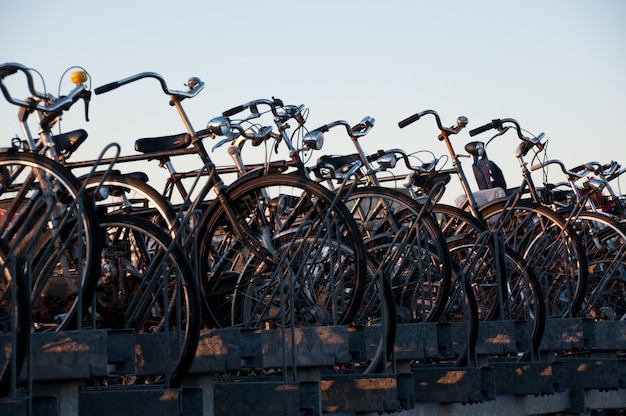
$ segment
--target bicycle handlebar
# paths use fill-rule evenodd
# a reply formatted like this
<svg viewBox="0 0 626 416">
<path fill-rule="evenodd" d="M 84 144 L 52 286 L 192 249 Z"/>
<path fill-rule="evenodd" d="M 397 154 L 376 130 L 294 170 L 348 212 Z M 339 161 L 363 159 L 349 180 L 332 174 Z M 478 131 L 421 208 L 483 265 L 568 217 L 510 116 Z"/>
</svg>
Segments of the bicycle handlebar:
<svg viewBox="0 0 626 416">
<path fill-rule="evenodd" d="M 268 105 L 275 116 L 278 116 L 276 108 L 284 106 L 283 101 L 280 99 L 272 97 L 272 100 L 266 99 L 257 99 L 241 105 L 239 105 L 223 112 L 222 115 L 228 117 L 232 116 L 241 112 L 247 109 L 250 109 L 252 113 L 257 114 L 258 112 L 257 105 Z"/>
<path fill-rule="evenodd" d="M 36 90 L 30 68 L 18 63 L 5 63 L 0 66 L 0 88 L 6 100 L 12 104 L 33 111 L 38 111 L 47 113 L 40 122 L 40 126 L 45 126 L 52 122 L 61 113 L 68 110 L 75 103 L 82 98 L 85 102 L 85 117 L 88 122 L 88 103 L 91 97 L 91 91 L 89 91 L 84 83 L 76 86 L 68 95 L 56 98 L 49 94 L 41 93 Z M 19 99 L 12 97 L 4 82 L 5 77 L 21 71 L 26 77 L 29 90 L 34 99 Z M 47 105 L 41 101 L 50 102 Z"/>
<path fill-rule="evenodd" d="M 10 75 L 14 74 L 19 71 L 24 73 L 27 79 L 27 83 L 31 94 L 36 97 L 45 98 L 45 96 L 40 94 L 36 89 L 34 85 L 34 81 L 29 69 L 25 66 L 21 64 L 17 63 L 5 63 L 0 66 L 0 81 L 4 80 L 4 78 Z"/>
<path fill-rule="evenodd" d="M 179 101 L 180 101 L 186 98 L 193 98 L 204 88 L 205 84 L 199 77 L 190 77 L 186 85 L 189 89 L 188 91 L 174 90 L 169 89 L 164 79 L 160 74 L 153 72 L 143 72 L 131 76 L 124 79 L 112 82 L 101 86 L 94 89 L 94 93 L 97 95 L 105 93 L 127 84 L 146 78 L 153 78 L 159 81 L 162 89 L 165 94 L 174 97 Z M 170 105 L 174 104 L 171 100 Z"/>
<path fill-rule="evenodd" d="M 575 167 L 571 169 L 573 172 L 577 172 L 585 170 L 592 172 L 597 175 L 601 175 L 607 177 L 611 176 L 619 169 L 620 165 L 616 161 L 612 161 L 607 164 L 602 164 L 596 161 L 592 161 Z"/>
<path fill-rule="evenodd" d="M 498 133 L 492 137 L 492 139 L 500 135 L 503 135 L 512 126 L 505 126 L 505 124 L 512 124 L 516 131 L 518 137 L 524 144 L 519 151 L 522 155 L 526 155 L 534 145 L 538 148 L 538 152 L 544 150 L 544 144 L 540 142 L 544 136 L 543 132 L 536 137 L 531 137 L 531 138 L 524 136 L 522 129 L 518 121 L 512 118 L 504 118 L 502 119 L 493 119 L 491 122 L 477 128 L 470 130 L 469 135 L 472 137 L 492 129 L 497 129 Z"/>
<path fill-rule="evenodd" d="M 585 173 L 581 173 L 570 170 L 567 169 L 562 161 L 554 159 L 550 160 L 544 161 L 530 167 L 530 171 L 535 171 L 546 166 L 550 164 L 557 164 L 561 169 L 564 174 L 575 181 L 576 180 L 581 179 L 585 177 Z"/>
<path fill-rule="evenodd" d="M 438 138 L 443 141 L 443 134 L 456 134 L 462 130 L 466 126 L 468 122 L 467 118 L 463 116 L 458 116 L 456 125 L 447 128 L 443 126 L 440 117 L 436 111 L 432 110 L 426 110 L 419 113 L 417 113 L 402 120 L 398 124 L 399 128 L 403 128 L 409 125 L 418 120 L 424 116 L 429 114 L 435 117 L 437 126 L 442 133 Z"/>
<path fill-rule="evenodd" d="M 344 126 L 346 130 L 348 135 L 353 138 L 362 137 L 368 134 L 374 125 L 375 123 L 375 119 L 369 116 L 365 116 L 357 125 L 351 126 L 347 121 L 343 120 L 338 120 L 331 122 L 312 130 L 312 132 L 317 131 L 324 133 L 337 126 Z"/>
<path fill-rule="evenodd" d="M 391 149 L 385 150 L 380 150 L 377 152 L 366 157 L 369 162 L 377 161 L 376 160 L 386 155 L 392 154 L 398 160 L 403 160 L 406 168 L 415 172 L 420 173 L 427 173 L 433 171 L 437 165 L 440 159 L 436 158 L 428 164 L 424 164 L 421 166 L 416 166 L 412 165 L 409 159 L 409 155 L 403 150 L 398 148 Z"/>
</svg>

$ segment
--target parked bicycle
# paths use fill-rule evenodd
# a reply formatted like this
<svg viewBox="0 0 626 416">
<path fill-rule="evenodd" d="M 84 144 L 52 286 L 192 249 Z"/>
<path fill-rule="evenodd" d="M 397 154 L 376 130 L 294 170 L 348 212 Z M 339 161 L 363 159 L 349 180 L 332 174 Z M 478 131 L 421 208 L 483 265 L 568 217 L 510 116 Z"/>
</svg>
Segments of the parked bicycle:
<svg viewBox="0 0 626 416">
<path fill-rule="evenodd" d="M 598 210 L 591 211 L 594 197 L 575 184 L 587 175 L 577 167 L 577 171 L 569 171 L 560 160 L 543 160 L 529 168 L 525 158 L 531 151 L 535 152 L 533 160 L 545 153 L 546 143 L 542 142 L 543 134 L 527 137 L 516 119 L 506 118 L 491 121 L 491 126 L 498 131 L 490 141 L 511 129 L 516 131 L 520 143 L 514 153 L 522 172 L 522 188 L 527 190 L 530 197 L 535 203 L 540 203 L 553 209 L 569 221 L 576 232 L 584 247 L 588 260 L 588 283 L 581 312 L 584 316 L 595 319 L 619 319 L 626 311 L 626 305 L 624 299 L 624 274 L 626 270 L 625 246 L 626 238 L 626 226 Z M 568 204 L 556 205 L 554 195 L 555 186 L 545 182 L 542 189 L 535 184 L 530 171 L 544 169 L 544 181 L 547 177 L 546 168 L 551 165 L 557 165 L 563 174 L 570 188 L 570 193 L 573 197 Z M 479 155 L 476 150 L 484 149 L 487 145 L 480 142 L 473 142 L 466 146 L 480 163 L 486 163 L 488 159 L 484 150 Z M 490 161 L 494 167 L 496 162 Z"/>
<path fill-rule="evenodd" d="M 106 150 L 117 145 L 109 145 L 96 161 L 92 161 L 89 174 L 80 183 L 63 164 L 88 135 L 82 130 L 53 136 L 52 128 L 72 105 L 82 99 L 88 104 L 91 94 L 86 85 L 87 77 L 82 72 L 73 77 L 77 85 L 67 96 L 57 98 L 50 94 L 38 92 L 35 88 L 31 69 L 19 64 L 4 64 L 5 76 L 21 71 L 25 76 L 32 96 L 26 100 L 13 99 L 3 80 L 1 84 L 6 100 L 21 107 L 20 122 L 24 135 L 24 141 L 14 141 L 11 150 L 0 155 L 4 177 L 3 201 L 7 206 L 3 225 L 7 228 L 7 235 L 15 226 L 14 213 L 21 209 L 17 202 L 28 204 L 37 199 L 39 188 L 54 190 L 57 199 L 52 229 L 61 229 L 48 245 L 35 230 L 20 240 L 26 246 L 36 240 L 36 257 L 27 257 L 29 267 L 35 274 L 32 293 L 34 329 L 38 330 L 83 328 L 134 328 L 138 334 L 150 333 L 154 337 L 176 335 L 177 343 L 163 342 L 172 346 L 165 364 L 155 365 L 145 356 L 141 362 L 151 368 L 150 380 L 170 386 L 179 386 L 191 365 L 198 342 L 200 326 L 200 304 L 196 282 L 187 258 L 177 245 L 159 229 L 151 229 L 149 224 L 138 224 L 139 219 L 129 216 L 103 217 L 101 221 L 95 221 L 94 194 L 101 195 L 103 179 L 110 174 L 117 155 L 111 158 L 107 170 L 95 173 Z M 64 205 L 77 205 L 81 208 L 75 215 L 91 215 L 86 223 L 70 226 L 76 222 L 59 216 Z M 35 115 L 39 130 L 39 138 L 32 137 L 27 121 L 30 114 Z M 78 261 L 88 262 L 92 268 L 73 266 L 59 253 L 70 253 Z M 115 383 L 137 382 L 136 375 L 116 379 Z M 56 261 L 64 273 L 55 272 L 52 268 Z M 68 278 L 73 272 L 77 277 L 74 282 Z M 103 248 L 90 252 L 96 245 Z M 86 281 L 77 279 L 84 274 Z M 45 223 L 46 215 L 40 218 Z"/>
<path fill-rule="evenodd" d="M 178 221 L 193 213 L 198 215 L 194 221 L 195 236 L 186 247 L 199 271 L 205 324 L 210 327 L 239 326 L 247 328 L 273 329 L 325 325 L 353 325 L 371 318 L 389 320 L 387 307 L 382 308 L 385 291 L 381 286 L 376 291 L 377 306 L 362 303 L 363 294 L 369 290 L 368 269 L 370 264 L 363 243 L 358 236 L 353 218 L 333 194 L 313 181 L 294 175 L 258 172 L 249 174 L 227 186 L 204 147 L 202 139 L 228 133 L 228 122 L 210 123 L 207 129 L 195 132 L 180 103 L 183 97 L 168 88 L 159 74 L 143 73 L 96 89 L 97 94 L 143 78 L 156 78 L 180 114 L 188 132 L 183 135 L 138 140 L 136 148 L 145 152 L 144 159 L 153 159 L 155 154 L 166 157 L 191 145 L 204 166 L 194 172 L 193 183 L 181 204 L 175 204 L 178 216 L 173 228 L 179 235 L 185 232 Z M 379 366 L 385 354 L 367 352 L 358 364 L 369 372 Z M 190 137 L 186 144 L 170 139 L 173 137 Z M 376 345 L 375 352 L 385 348 Z"/>
</svg>

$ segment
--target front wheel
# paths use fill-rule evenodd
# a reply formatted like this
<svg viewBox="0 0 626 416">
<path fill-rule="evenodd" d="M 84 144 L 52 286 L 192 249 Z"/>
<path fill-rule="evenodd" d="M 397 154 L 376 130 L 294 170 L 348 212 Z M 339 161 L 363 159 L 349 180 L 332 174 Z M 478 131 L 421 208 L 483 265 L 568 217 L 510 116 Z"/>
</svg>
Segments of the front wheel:
<svg viewBox="0 0 626 416">
<path fill-rule="evenodd" d="M 145 354 L 136 357 L 137 374 L 121 377 L 112 382 L 126 384 L 157 382 L 176 388 L 180 386 L 193 361 L 198 343 L 201 323 L 200 300 L 195 277 L 187 257 L 180 247 L 174 243 L 166 232 L 148 221 L 132 215 L 104 215 L 101 220 L 101 228 L 104 241 L 102 260 L 102 270 L 96 293 L 97 324 L 102 328 L 134 328 L 138 336 L 138 352 L 144 351 L 148 346 L 167 355 Z"/>
<path fill-rule="evenodd" d="M 73 329 L 77 327 L 77 317 L 86 312 L 93 294 L 100 265 L 101 242 L 98 233 L 98 221 L 93 203 L 81 187 L 79 182 L 66 168 L 54 161 L 38 154 L 14 151 L 0 152 L 0 235 L 17 256 L 25 256 L 28 260 L 28 270 L 32 277 L 31 297 L 33 312 L 33 327 L 38 331 L 57 331 L 63 329 Z"/>
<path fill-rule="evenodd" d="M 588 261 L 584 246 L 571 225 L 555 212 L 547 208 L 527 200 L 520 200 L 509 210 L 510 218 L 502 227 L 508 245 L 518 252 L 535 272 L 541 284 L 548 306 L 548 317 L 571 317 L 576 315 L 581 308 L 588 282 Z M 481 213 L 486 221 L 497 225 L 508 201 L 495 201 L 481 208 Z"/>
<path fill-rule="evenodd" d="M 29 299 L 29 293 L 23 268 L 25 264 L 13 256 L 7 257 L 7 251 L 3 249 L 0 253 L 0 398 L 10 394 L 17 386 L 11 385 L 14 371 L 19 374 L 25 361 L 27 354 L 30 349 L 29 345 L 30 339 L 30 321 L 31 311 Z"/>
<path fill-rule="evenodd" d="M 342 202 L 331 192 L 315 182 L 300 176 L 281 174 L 271 174 L 258 177 L 244 177 L 242 181 L 227 188 L 222 198 L 227 205 L 216 202 L 206 212 L 199 234 L 200 272 L 206 326 L 237 326 L 268 329 L 289 326 L 341 325 L 352 321 L 359 309 L 367 279 L 367 255 L 358 227 Z"/>
</svg>

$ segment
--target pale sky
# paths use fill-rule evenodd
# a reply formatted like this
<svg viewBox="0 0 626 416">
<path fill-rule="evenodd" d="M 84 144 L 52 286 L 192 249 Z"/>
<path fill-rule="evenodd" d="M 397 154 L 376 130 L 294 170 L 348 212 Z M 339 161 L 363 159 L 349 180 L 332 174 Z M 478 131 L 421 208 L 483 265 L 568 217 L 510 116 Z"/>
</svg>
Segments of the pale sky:
<svg viewBox="0 0 626 416">
<path fill-rule="evenodd" d="M 435 109 L 449 125 L 461 114 L 469 118 L 468 129 L 454 138 L 459 153 L 470 139 L 468 131 L 495 118 L 513 117 L 532 133 L 545 132 L 549 141 L 548 158 L 562 160 L 570 167 L 589 161 L 626 161 L 626 133 L 622 127 L 626 113 L 626 2 L 621 0 L 429 1 L 235 1 L 93 1 L 4 1 L 0 6 L 0 62 L 18 62 L 40 71 L 49 91 L 58 96 L 60 78 L 66 69 L 77 64 L 91 75 L 92 88 L 148 70 L 162 74 L 172 89 L 182 89 L 189 76 L 200 76 L 207 85 L 197 98 L 183 102 L 196 129 L 204 128 L 208 120 L 229 108 L 254 99 L 277 97 L 290 104 L 305 104 L 310 110 L 309 129 L 340 118 L 355 124 L 365 116 L 375 117 L 376 125 L 362 143 L 366 151 L 397 147 L 411 151 L 428 150 L 442 156 L 446 150 L 436 139 L 434 120 L 430 117 L 400 131 L 396 122 L 424 109 Z M 185 128 L 154 80 L 145 80 L 92 98 L 89 123 L 84 122 L 82 106 L 77 106 L 63 118 L 63 131 L 84 128 L 91 134 L 85 148 L 75 155 L 75 160 L 96 155 L 105 144 L 114 141 L 121 145 L 123 154 L 132 154 L 135 138 L 180 133 Z M 512 154 L 518 142 L 510 133 L 489 144 L 488 155 L 502 167 L 510 186 L 520 182 L 519 168 Z M 6 143 L 21 132 L 16 115 L 17 109 L 0 98 L 0 122 Z M 327 136 L 325 151 L 334 155 L 353 151 L 348 138 L 339 133 Z M 224 150 L 213 155 L 218 164 L 229 162 Z M 71 88 L 67 75 L 61 84 L 61 93 L 67 93 Z M 18 98 L 27 96 L 17 81 L 14 92 Z"/>
</svg>

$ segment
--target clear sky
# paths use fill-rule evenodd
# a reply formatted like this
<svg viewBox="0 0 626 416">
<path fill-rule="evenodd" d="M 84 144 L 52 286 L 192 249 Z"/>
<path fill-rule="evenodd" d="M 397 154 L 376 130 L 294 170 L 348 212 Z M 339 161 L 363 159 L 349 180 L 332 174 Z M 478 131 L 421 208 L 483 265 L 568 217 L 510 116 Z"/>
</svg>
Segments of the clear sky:
<svg viewBox="0 0 626 416">
<path fill-rule="evenodd" d="M 190 76 L 200 77 L 208 84 L 198 97 L 185 103 L 195 129 L 205 128 L 205 122 L 227 109 L 256 98 L 281 97 L 286 103 L 305 104 L 310 109 L 309 128 L 342 118 L 354 124 L 367 115 L 376 118 L 376 126 L 362 143 L 366 150 L 396 147 L 445 154 L 431 117 L 400 131 L 396 122 L 420 110 L 435 109 L 447 124 L 453 124 L 458 115 L 468 116 L 471 129 L 496 118 L 513 117 L 532 133 L 545 132 L 549 140 L 548 157 L 562 160 L 570 167 L 584 162 L 617 160 L 626 164 L 626 133 L 623 127 L 626 111 L 626 3 L 622 0 L 591 0 L 355 1 L 328 0 L 306 1 L 213 1 L 113 0 L 97 2 L 23 0 L 2 2 L 0 6 L 0 62 L 18 62 L 41 71 L 50 92 L 58 94 L 60 77 L 69 66 L 80 65 L 90 73 L 93 88 L 146 70 L 162 73 L 171 88 L 180 89 Z M 81 106 L 64 116 L 62 130 L 85 128 L 91 134 L 86 148 L 74 158 L 96 155 L 107 142 L 119 142 L 123 154 L 133 154 L 134 138 L 183 132 L 182 123 L 154 80 L 145 80 L 92 99 L 89 124 L 84 121 Z M 519 183 L 519 167 L 511 154 L 519 142 L 510 133 L 488 146 L 489 156 L 501 165 L 510 184 Z M 14 108 L 0 98 L 0 123 L 7 145 L 10 138 L 21 133 Z M 326 152 L 334 154 L 353 151 L 347 138 L 338 133 L 327 137 Z M 470 139 L 466 131 L 454 138 L 458 152 Z M 71 90 L 67 76 L 61 85 L 61 93 Z M 228 160 L 223 151 L 214 155 L 218 162 Z M 23 98 L 27 94 L 16 85 L 16 96 Z"/>
</svg>

